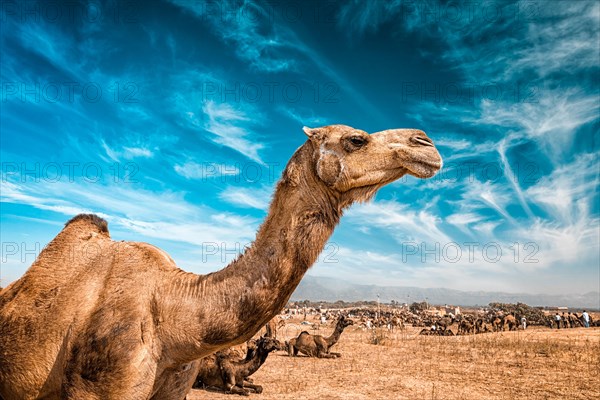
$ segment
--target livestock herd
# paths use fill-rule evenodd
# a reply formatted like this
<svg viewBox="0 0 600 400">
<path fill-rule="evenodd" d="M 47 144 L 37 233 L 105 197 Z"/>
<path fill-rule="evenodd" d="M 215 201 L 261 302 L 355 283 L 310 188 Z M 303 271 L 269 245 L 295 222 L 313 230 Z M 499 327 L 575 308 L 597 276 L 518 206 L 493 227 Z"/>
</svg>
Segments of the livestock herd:
<svg viewBox="0 0 600 400">
<path fill-rule="evenodd" d="M 294 314 L 302 320 L 301 325 L 309 326 L 315 330 L 334 322 L 333 332 L 327 337 L 304 330 L 294 337 L 282 342 L 276 338 L 282 328 L 297 325 L 287 323 L 293 311 L 289 309 L 268 323 L 258 339 L 253 339 L 242 345 L 223 350 L 203 359 L 200 370 L 193 387 L 199 389 L 223 391 L 227 393 L 243 395 L 262 392 L 262 386 L 254 383 L 250 377 L 255 372 L 263 365 L 269 354 L 275 351 L 285 351 L 289 357 L 296 357 L 301 353 L 308 357 L 335 359 L 341 357 L 340 353 L 329 351 L 339 340 L 345 328 L 353 325 L 358 330 L 370 330 L 381 329 L 391 331 L 404 331 L 407 326 L 422 327 L 419 335 L 432 335 L 447 336 L 477 334 L 525 329 L 530 325 L 564 328 L 584 327 L 583 316 L 573 312 L 563 313 L 557 326 L 555 316 L 537 312 L 533 313 L 526 309 L 510 313 L 497 309 L 488 309 L 454 315 L 450 313 L 444 315 L 430 310 L 375 310 L 368 308 L 356 308 L 343 310 L 327 311 L 313 309 L 305 310 L 303 315 Z M 591 326 L 600 326 L 600 320 L 591 321 Z"/>
</svg>

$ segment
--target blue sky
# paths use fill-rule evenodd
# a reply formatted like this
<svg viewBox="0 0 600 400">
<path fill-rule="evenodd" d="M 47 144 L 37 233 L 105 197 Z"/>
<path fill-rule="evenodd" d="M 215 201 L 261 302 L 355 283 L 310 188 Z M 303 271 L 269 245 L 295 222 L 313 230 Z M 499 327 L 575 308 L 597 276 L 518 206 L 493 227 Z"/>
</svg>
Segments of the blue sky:
<svg viewBox="0 0 600 400">
<path fill-rule="evenodd" d="M 407 177 L 382 189 L 373 202 L 350 208 L 310 275 L 335 277 L 355 283 L 534 293 L 582 293 L 600 290 L 599 123 L 600 3 L 591 1 L 449 3 L 420 1 L 348 2 L 208 2 L 175 0 L 145 3 L 89 2 L 3 2 L 1 49 L 1 198 L 2 286 L 22 275 L 41 248 L 57 234 L 64 222 L 79 212 L 95 212 L 107 218 L 113 239 L 147 241 L 166 249 L 183 269 L 201 274 L 220 269 L 252 238 L 264 215 L 275 183 L 291 154 L 305 141 L 302 125 L 347 124 L 369 132 L 402 127 L 423 129 L 435 141 L 446 164 L 442 172 L 430 181 Z"/>
</svg>

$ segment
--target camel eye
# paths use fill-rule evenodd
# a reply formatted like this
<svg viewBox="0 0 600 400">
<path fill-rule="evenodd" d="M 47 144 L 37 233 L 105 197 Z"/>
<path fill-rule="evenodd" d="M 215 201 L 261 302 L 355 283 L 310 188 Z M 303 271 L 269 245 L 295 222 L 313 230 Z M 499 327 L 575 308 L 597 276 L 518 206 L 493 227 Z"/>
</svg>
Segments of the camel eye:
<svg viewBox="0 0 600 400">
<path fill-rule="evenodd" d="M 357 136 L 350 138 L 350 142 L 354 145 L 359 147 L 364 145 L 366 141 L 363 137 Z"/>
</svg>

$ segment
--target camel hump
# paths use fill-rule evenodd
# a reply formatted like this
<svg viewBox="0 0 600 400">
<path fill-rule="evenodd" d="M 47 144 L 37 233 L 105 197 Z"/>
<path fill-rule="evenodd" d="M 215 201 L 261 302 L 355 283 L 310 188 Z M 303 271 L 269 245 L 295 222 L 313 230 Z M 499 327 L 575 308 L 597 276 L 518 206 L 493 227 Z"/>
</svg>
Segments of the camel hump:
<svg viewBox="0 0 600 400">
<path fill-rule="evenodd" d="M 65 224 L 65 228 L 72 224 L 79 223 L 87 223 L 97 230 L 102 233 L 108 233 L 108 225 L 107 221 L 100 217 L 94 214 L 79 214 L 71 219 Z"/>
</svg>

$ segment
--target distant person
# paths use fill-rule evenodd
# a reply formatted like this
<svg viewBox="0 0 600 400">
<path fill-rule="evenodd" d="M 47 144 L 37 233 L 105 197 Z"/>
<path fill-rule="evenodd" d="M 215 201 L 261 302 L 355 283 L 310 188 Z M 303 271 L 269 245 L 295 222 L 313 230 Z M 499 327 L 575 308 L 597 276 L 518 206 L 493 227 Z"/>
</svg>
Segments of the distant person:
<svg viewBox="0 0 600 400">
<path fill-rule="evenodd" d="M 523 328 L 523 330 L 525 330 L 527 326 L 527 321 L 525 316 L 524 315 L 521 319 L 521 324 Z"/>
<path fill-rule="evenodd" d="M 557 329 L 560 329 L 561 321 L 561 317 L 559 313 L 557 312 L 555 316 L 555 320 L 557 327 Z"/>
<path fill-rule="evenodd" d="M 584 323 L 584 327 L 587 328 L 589 328 L 590 322 L 590 317 L 586 310 L 584 310 L 582 314 L 582 318 Z"/>
</svg>

